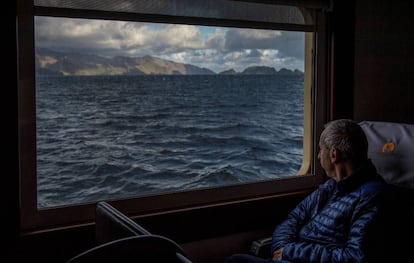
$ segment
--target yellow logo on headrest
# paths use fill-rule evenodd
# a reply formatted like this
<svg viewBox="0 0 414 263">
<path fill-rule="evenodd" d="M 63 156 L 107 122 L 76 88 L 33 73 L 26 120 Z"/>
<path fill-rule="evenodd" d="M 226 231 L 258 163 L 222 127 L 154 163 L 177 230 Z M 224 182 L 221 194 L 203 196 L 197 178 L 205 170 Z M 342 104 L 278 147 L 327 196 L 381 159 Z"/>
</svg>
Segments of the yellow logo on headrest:
<svg viewBox="0 0 414 263">
<path fill-rule="evenodd" d="M 385 143 L 382 148 L 382 153 L 389 153 L 394 152 L 395 148 L 395 144 L 393 142 L 389 141 L 390 142 Z"/>
</svg>

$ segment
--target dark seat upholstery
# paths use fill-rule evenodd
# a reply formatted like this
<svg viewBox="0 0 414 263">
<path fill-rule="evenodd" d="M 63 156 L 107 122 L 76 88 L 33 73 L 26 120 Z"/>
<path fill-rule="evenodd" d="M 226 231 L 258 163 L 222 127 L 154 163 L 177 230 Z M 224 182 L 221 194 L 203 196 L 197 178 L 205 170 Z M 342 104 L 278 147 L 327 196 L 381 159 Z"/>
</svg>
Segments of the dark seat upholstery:
<svg viewBox="0 0 414 263">
<path fill-rule="evenodd" d="M 389 184 L 408 189 L 414 189 L 414 124 L 408 124 L 387 122 L 367 121 L 363 121 L 359 123 L 366 135 L 369 143 L 368 155 L 377 169 L 378 172 Z"/>
<path fill-rule="evenodd" d="M 372 121 L 364 121 L 360 123 L 366 135 L 369 143 L 368 155 L 376 167 L 378 172 L 385 180 L 390 185 L 387 205 L 375 228 L 375 232 L 370 237 L 368 241 L 369 247 L 371 251 L 370 255 L 375 255 L 373 262 L 403 262 L 412 257 L 411 244 L 410 239 L 414 237 L 414 129 L 414 125 L 410 124 Z"/>
<path fill-rule="evenodd" d="M 120 262 L 124 263 L 133 262 L 168 262 L 175 263 L 190 262 L 184 255 L 184 251 L 174 242 L 166 237 L 155 235 L 140 235 L 117 239 L 113 241 L 101 244 L 78 255 L 69 260 L 67 263 L 116 263 Z"/>
<path fill-rule="evenodd" d="M 164 236 L 152 234 L 143 227 L 109 204 L 105 202 L 99 202 L 96 208 L 96 246 L 81 253 L 68 260 L 67 263 L 100 263 L 121 262 L 125 263 L 132 262 L 152 262 L 191 263 L 180 246 L 172 240 Z"/>
</svg>

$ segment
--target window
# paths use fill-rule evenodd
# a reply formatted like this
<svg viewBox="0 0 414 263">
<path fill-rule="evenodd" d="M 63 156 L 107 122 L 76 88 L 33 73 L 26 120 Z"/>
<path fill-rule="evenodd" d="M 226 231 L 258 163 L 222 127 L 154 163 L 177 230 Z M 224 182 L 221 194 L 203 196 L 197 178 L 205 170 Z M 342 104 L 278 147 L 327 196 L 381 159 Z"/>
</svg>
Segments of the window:
<svg viewBox="0 0 414 263">
<path fill-rule="evenodd" d="M 37 0 L 32 16 L 33 34 L 30 52 L 19 51 L 21 61 L 33 57 L 34 64 L 20 67 L 21 76 L 29 76 L 26 81 L 20 76 L 19 88 L 21 100 L 21 141 L 27 143 L 21 150 L 21 167 L 23 223 L 27 228 L 68 223 L 91 218 L 91 204 L 101 200 L 118 200 L 139 205 L 135 212 L 141 214 L 168 209 L 178 209 L 281 192 L 308 187 L 316 182 L 314 176 L 302 176 L 312 173 L 312 126 L 314 119 L 312 105 L 316 99 L 310 89 L 317 82 L 314 76 L 316 32 L 314 10 L 301 10 L 296 7 L 226 1 L 208 1 L 209 4 L 190 1 L 165 2 L 161 1 L 139 1 L 131 6 L 125 1 L 101 1 L 99 5 L 90 4 L 86 1 L 51 1 Z M 256 12 L 249 12 L 249 8 L 254 8 Z"/>
</svg>

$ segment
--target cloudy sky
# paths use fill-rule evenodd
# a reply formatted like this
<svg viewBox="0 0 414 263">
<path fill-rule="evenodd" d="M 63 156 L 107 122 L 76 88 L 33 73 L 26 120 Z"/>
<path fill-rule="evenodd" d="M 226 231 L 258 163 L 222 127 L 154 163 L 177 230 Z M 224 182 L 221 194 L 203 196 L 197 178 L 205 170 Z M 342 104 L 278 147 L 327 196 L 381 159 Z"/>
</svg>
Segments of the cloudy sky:
<svg viewBox="0 0 414 263">
<path fill-rule="evenodd" d="M 304 70 L 304 33 L 300 32 L 277 31 L 273 30 L 261 30 L 185 25 L 127 22 L 120 22 L 101 20 L 69 19 L 64 18 L 36 17 L 35 26 L 36 48 L 48 48 L 58 51 L 85 52 L 108 57 L 119 55 L 134 57 L 149 55 L 179 62 L 208 68 L 218 73 L 231 68 L 237 71 L 241 71 L 249 66 L 263 65 L 273 67 L 277 70 L 283 68 Z"/>
</svg>

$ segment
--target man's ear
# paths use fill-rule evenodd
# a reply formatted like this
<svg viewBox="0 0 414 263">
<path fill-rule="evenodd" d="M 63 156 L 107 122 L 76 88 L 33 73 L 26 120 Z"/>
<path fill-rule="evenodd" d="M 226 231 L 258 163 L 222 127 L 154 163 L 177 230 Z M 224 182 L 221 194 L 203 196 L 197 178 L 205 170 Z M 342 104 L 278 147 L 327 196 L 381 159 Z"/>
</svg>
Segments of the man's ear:
<svg viewBox="0 0 414 263">
<path fill-rule="evenodd" d="M 340 160 L 340 153 L 337 149 L 333 148 L 330 151 L 330 155 L 331 163 L 338 163 Z"/>
</svg>

